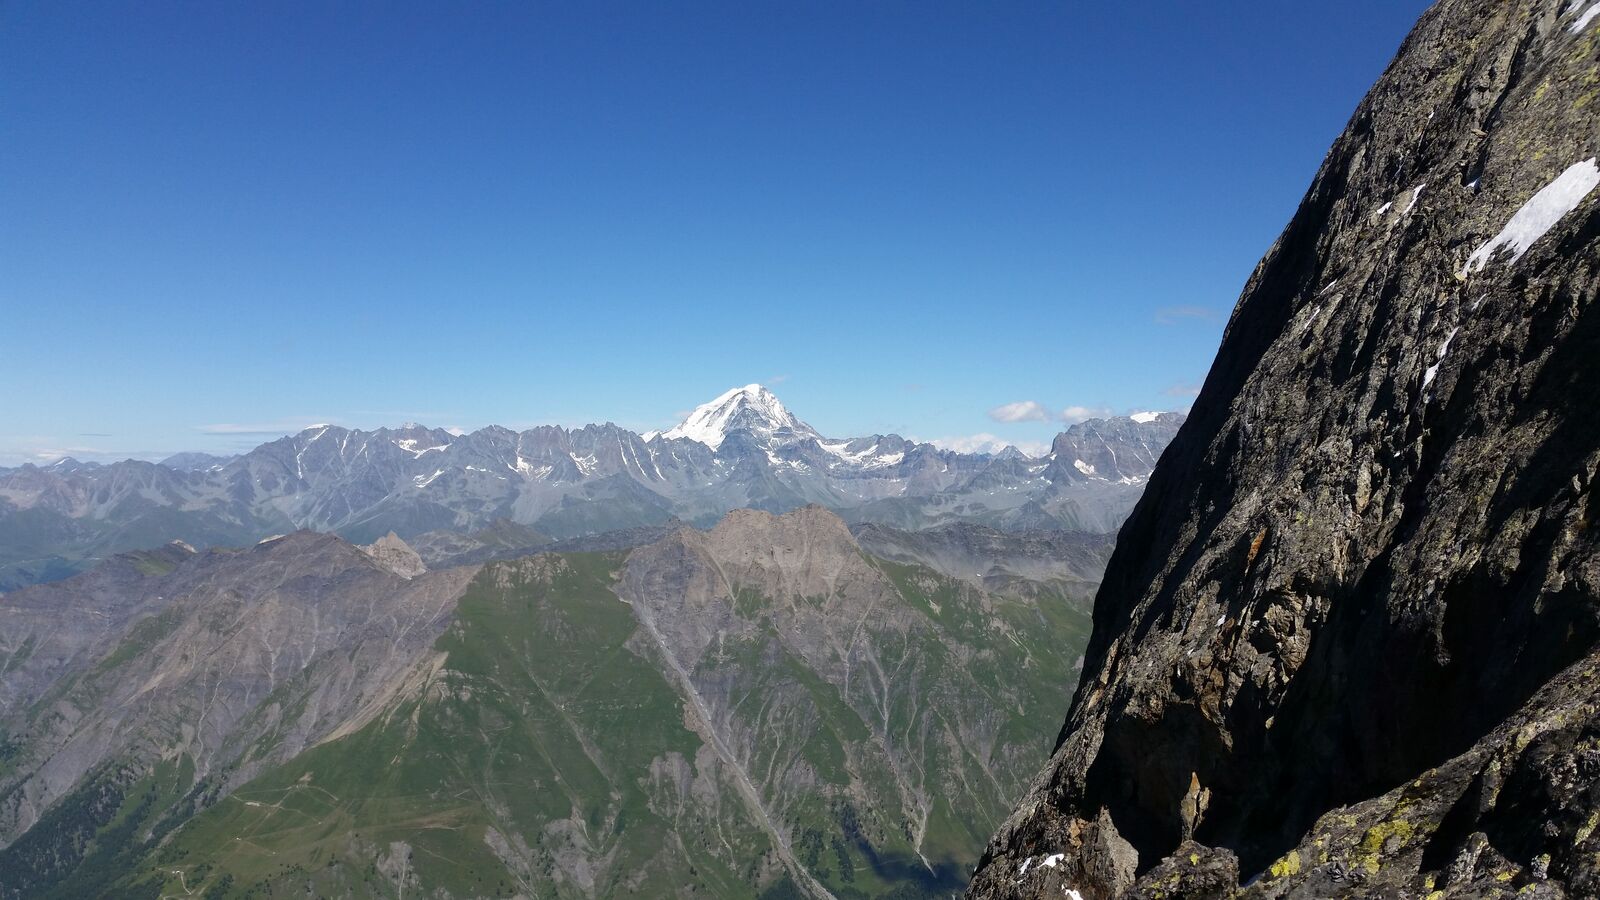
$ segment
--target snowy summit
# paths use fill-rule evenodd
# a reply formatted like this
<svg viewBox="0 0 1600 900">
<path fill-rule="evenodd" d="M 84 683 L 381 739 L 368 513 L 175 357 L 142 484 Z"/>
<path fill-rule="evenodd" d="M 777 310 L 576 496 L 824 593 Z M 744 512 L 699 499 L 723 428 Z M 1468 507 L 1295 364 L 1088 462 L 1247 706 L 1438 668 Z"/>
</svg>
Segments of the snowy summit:
<svg viewBox="0 0 1600 900">
<path fill-rule="evenodd" d="M 793 415 L 771 391 L 757 383 L 730 390 L 711 401 L 698 407 L 681 423 L 660 436 L 667 439 L 687 438 L 701 443 L 715 451 L 730 432 L 742 429 L 764 439 L 785 433 L 793 435 L 818 436 L 816 431 Z"/>
</svg>

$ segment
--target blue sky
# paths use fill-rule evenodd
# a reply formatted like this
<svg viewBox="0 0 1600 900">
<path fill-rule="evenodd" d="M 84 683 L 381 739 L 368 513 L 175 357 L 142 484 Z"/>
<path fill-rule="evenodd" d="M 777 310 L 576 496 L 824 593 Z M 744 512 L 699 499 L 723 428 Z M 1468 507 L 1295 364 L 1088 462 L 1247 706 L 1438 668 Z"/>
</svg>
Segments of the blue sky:
<svg viewBox="0 0 1600 900">
<path fill-rule="evenodd" d="M 413 420 L 444 427 L 611 421 L 641 430 L 661 426 L 732 385 L 763 381 L 824 434 L 895 432 L 924 439 L 1046 442 L 1071 411 L 1185 408 L 1204 375 L 1243 281 L 1293 211 L 1328 146 L 1426 4 L 1359 0 L 1333 6 L 1280 1 L 1207 4 L 856 2 L 390 4 L 386 3 L 8 3 L 0 9 L 0 419 L 0 465 L 68 453 L 86 459 L 239 449 L 317 421 L 364 428 Z"/>
</svg>

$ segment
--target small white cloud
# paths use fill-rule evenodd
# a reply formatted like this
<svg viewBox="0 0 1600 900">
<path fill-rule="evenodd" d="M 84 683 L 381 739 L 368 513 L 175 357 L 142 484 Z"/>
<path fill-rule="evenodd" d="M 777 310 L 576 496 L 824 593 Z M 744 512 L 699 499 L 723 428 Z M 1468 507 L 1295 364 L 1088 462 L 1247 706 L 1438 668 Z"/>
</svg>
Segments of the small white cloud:
<svg viewBox="0 0 1600 900">
<path fill-rule="evenodd" d="M 792 377 L 788 374 L 780 374 L 768 378 L 763 384 L 769 388 L 784 383 Z"/>
<path fill-rule="evenodd" d="M 113 452 L 96 448 L 84 447 L 66 447 L 62 448 L 40 448 L 30 453 L 34 459 L 42 461 L 51 461 L 69 457 L 76 457 L 95 458 L 113 455 Z"/>
<path fill-rule="evenodd" d="M 48 464 L 67 457 L 71 457 L 83 462 L 109 463 L 126 459 L 156 460 L 171 455 L 171 451 L 128 450 L 80 445 L 62 439 L 39 436 L 18 437 L 0 436 L 0 467 L 8 467 L 25 463 Z"/>
<path fill-rule="evenodd" d="M 1041 404 L 1031 400 L 1005 404 L 989 410 L 988 414 L 991 419 L 997 422 L 1008 423 L 1035 421 L 1047 421 L 1050 417 L 1049 411 Z"/>
<path fill-rule="evenodd" d="M 250 424 L 220 423 L 194 426 L 195 430 L 203 434 L 218 435 L 276 436 L 297 433 L 308 427 L 315 427 L 327 422 L 327 419 L 287 419 L 276 423 Z"/>
<path fill-rule="evenodd" d="M 1219 318 L 1214 310 L 1197 306 L 1185 306 L 1181 305 L 1164 307 L 1157 310 L 1154 317 L 1157 324 L 1166 325 L 1173 325 L 1185 320 L 1191 320 L 1210 321 Z"/>
<path fill-rule="evenodd" d="M 997 452 L 1009 443 L 991 433 L 980 433 L 975 435 L 959 436 L 934 439 L 928 442 L 939 448 L 962 453 Z"/>
<path fill-rule="evenodd" d="M 1113 411 L 1105 407 L 1069 406 L 1061 411 L 1060 416 L 1061 420 L 1071 425 L 1092 418 L 1105 418 L 1114 415 Z"/>
<path fill-rule="evenodd" d="M 453 436 L 459 437 L 467 434 L 467 430 L 459 426 L 451 426 L 444 429 L 445 431 Z"/>
<path fill-rule="evenodd" d="M 1198 396 L 1201 390 L 1200 385 L 1194 385 L 1181 383 L 1170 386 L 1163 392 L 1166 396 L 1186 398 L 1193 398 Z"/>
<path fill-rule="evenodd" d="M 997 453 L 1009 446 L 1013 446 L 1025 454 L 1034 457 L 1039 457 L 1049 453 L 1049 444 L 1036 441 L 1010 441 L 989 433 L 979 433 L 974 435 L 958 436 L 933 439 L 927 442 L 939 448 L 967 454 L 976 453 Z"/>
</svg>

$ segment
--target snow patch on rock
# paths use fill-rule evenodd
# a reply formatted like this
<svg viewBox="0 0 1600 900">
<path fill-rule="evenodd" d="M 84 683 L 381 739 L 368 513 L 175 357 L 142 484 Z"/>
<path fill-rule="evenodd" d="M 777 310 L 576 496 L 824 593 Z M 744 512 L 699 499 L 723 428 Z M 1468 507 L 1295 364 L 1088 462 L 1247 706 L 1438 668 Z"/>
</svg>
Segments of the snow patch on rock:
<svg viewBox="0 0 1600 900">
<path fill-rule="evenodd" d="M 1573 211 L 1600 182 L 1600 168 L 1595 157 L 1569 167 L 1526 202 L 1508 221 L 1499 233 L 1472 253 L 1460 274 L 1465 275 L 1481 271 L 1499 250 L 1507 249 L 1513 252 L 1511 263 L 1515 263 L 1534 243 L 1569 213 Z"/>
<path fill-rule="evenodd" d="M 1573 33 L 1582 32 L 1600 13 L 1600 2 L 1596 2 L 1589 5 L 1580 16 L 1570 25 L 1568 30 Z M 1573 9 L 1582 4 L 1575 3 L 1569 9 Z"/>
</svg>

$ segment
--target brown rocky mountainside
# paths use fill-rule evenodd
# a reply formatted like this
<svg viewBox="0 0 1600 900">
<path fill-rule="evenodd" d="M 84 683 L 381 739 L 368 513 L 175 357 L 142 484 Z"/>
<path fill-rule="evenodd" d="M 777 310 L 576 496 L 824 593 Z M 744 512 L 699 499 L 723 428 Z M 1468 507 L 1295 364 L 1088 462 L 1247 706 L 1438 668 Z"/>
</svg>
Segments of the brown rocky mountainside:
<svg viewBox="0 0 1600 900">
<path fill-rule="evenodd" d="M 1600 419 L 1589 406 L 1600 391 L 1600 167 L 1600 6 L 1585 0 L 1442 0 L 1426 13 L 1328 154 L 1299 210 L 1248 282 L 1202 392 L 1122 534 L 1099 595 L 1086 665 L 1053 759 L 990 845 L 969 889 L 970 898 L 1600 896 L 1600 551 L 1592 487 L 1600 460 Z"/>
<path fill-rule="evenodd" d="M 10 843 L 83 782 L 113 763 L 133 770 L 181 754 L 224 792 L 371 713 L 421 661 L 448 623 L 455 602 L 478 569 L 472 566 L 413 576 L 393 569 L 406 563 L 404 544 L 381 541 L 377 551 L 364 551 L 334 536 L 298 531 L 243 550 L 194 551 L 177 545 L 122 557 L 75 579 L 14 592 L 0 609 L 0 732 L 6 736 L 0 780 L 0 843 Z M 0 875 L 0 894 L 9 887 L 7 876 Z"/>
<path fill-rule="evenodd" d="M 394 534 L 361 548 L 334 535 L 300 531 L 236 549 L 168 547 L 118 556 L 79 576 L 10 593 L 0 605 L 0 900 L 313 897 L 525 897 L 920 898 L 959 892 L 985 844 L 1053 742 L 1062 684 L 1073 677 L 1089 637 L 1089 598 L 1107 543 L 1096 535 L 1020 535 L 967 526 L 921 535 L 874 527 L 869 550 L 833 512 L 811 505 L 781 515 L 739 509 L 705 532 L 682 525 L 636 548 L 516 552 L 538 536 L 503 524 L 460 545 L 462 555 L 505 551 L 515 558 L 435 567 Z M 979 573 L 972 556 L 989 552 L 994 564 Z"/>
</svg>

